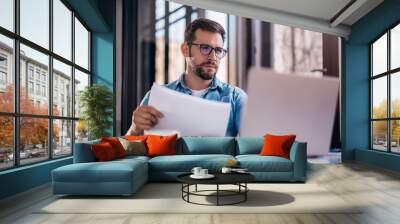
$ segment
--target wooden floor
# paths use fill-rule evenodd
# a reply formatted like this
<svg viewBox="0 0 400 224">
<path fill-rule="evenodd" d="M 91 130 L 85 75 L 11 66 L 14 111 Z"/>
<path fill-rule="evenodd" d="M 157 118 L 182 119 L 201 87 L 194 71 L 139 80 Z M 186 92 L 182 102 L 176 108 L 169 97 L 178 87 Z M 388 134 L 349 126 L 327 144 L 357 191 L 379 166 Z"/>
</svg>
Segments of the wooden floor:
<svg viewBox="0 0 400 224">
<path fill-rule="evenodd" d="M 130 223 L 145 224 L 154 224 L 158 223 L 167 224 L 191 224 L 212 224 L 227 223 L 231 224 L 276 223 L 302 223 L 306 224 L 319 223 L 363 223 L 396 224 L 400 223 L 400 174 L 394 173 L 357 163 L 348 163 L 344 164 L 309 164 L 308 182 L 316 183 L 325 187 L 347 201 L 362 201 L 368 205 L 360 213 L 352 214 L 233 214 L 120 214 L 34 214 L 35 209 L 48 203 L 54 199 L 49 185 L 43 186 L 33 190 L 5 200 L 0 202 L 0 223 L 10 224 L 15 223 L 41 224 L 58 223 L 85 223 L 126 224 Z"/>
</svg>

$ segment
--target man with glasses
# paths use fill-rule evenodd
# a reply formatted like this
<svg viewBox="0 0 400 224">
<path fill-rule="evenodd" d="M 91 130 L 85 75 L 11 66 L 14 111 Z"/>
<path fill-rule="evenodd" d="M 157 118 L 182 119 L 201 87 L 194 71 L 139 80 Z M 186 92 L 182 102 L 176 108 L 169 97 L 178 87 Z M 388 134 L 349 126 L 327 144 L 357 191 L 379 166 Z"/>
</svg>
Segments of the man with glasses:
<svg viewBox="0 0 400 224">
<path fill-rule="evenodd" d="M 188 25 L 185 31 L 184 43 L 181 46 L 181 51 L 186 60 L 186 72 L 181 75 L 179 79 L 170 83 L 165 85 L 165 87 L 187 94 L 206 99 L 223 102 L 231 104 L 231 110 L 226 135 L 229 136 L 238 136 L 240 119 L 243 106 L 246 100 L 247 96 L 243 90 L 237 87 L 224 83 L 217 79 L 216 75 L 221 59 L 226 55 L 227 50 L 223 48 L 224 44 L 225 32 L 224 28 L 216 22 L 208 19 L 201 18 L 194 21 Z M 144 130 L 150 130 L 158 121 L 158 119 L 163 117 L 162 113 L 152 106 L 148 106 L 150 91 L 145 96 L 140 104 L 133 113 L 132 118 L 132 124 L 127 133 L 129 135 L 135 135 L 142 134 Z"/>
</svg>

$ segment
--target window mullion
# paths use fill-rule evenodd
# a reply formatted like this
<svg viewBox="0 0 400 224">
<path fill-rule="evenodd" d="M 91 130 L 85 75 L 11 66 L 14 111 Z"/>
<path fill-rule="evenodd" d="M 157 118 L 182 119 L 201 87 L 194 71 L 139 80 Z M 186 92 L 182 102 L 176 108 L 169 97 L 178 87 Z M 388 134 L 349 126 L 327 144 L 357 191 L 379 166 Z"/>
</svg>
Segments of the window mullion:
<svg viewBox="0 0 400 224">
<path fill-rule="evenodd" d="M 53 137 L 52 139 L 53 133 L 53 121 L 52 117 L 53 113 L 53 65 L 53 59 L 52 55 L 49 55 L 49 61 L 48 82 L 48 89 L 49 93 L 47 94 L 49 98 L 48 103 L 49 101 L 49 108 L 48 112 L 50 117 L 50 119 L 48 119 L 48 145 L 49 159 L 53 159 L 53 143 L 52 145 Z M 50 52 L 53 52 L 53 0 L 49 0 L 49 48 Z"/>
<path fill-rule="evenodd" d="M 72 12 L 71 21 L 72 25 L 72 29 L 71 36 L 72 34 L 71 43 L 72 48 L 71 51 L 71 56 L 73 66 L 71 68 L 71 89 L 72 93 L 71 98 L 71 117 L 75 118 L 75 70 L 75 19 L 74 21 L 75 16 L 75 12 L 73 10 Z M 74 153 L 75 133 L 75 128 L 76 122 L 77 121 L 73 120 L 71 126 L 72 126 L 71 135 L 71 144 L 72 156 Z"/>
<path fill-rule="evenodd" d="M 19 114 L 20 110 L 20 78 L 20 42 L 18 38 L 14 38 L 14 61 L 13 65 L 14 77 L 14 112 Z M 20 162 L 20 157 L 19 152 L 20 146 L 20 127 L 19 129 L 20 123 L 20 118 L 15 116 L 14 115 L 13 121 L 14 119 L 14 127 L 13 131 L 14 149 L 13 147 L 14 153 L 14 167 L 19 166 Z M 20 0 L 14 0 L 14 29 L 17 35 L 19 35 L 20 27 L 19 11 L 20 7 Z"/>
<path fill-rule="evenodd" d="M 165 15 L 164 34 L 164 42 L 165 46 L 164 47 L 164 83 L 168 83 L 169 81 L 169 40 L 169 1 L 166 1 L 165 4 Z"/>
<path fill-rule="evenodd" d="M 91 36 L 89 32 L 88 34 L 88 38 L 89 44 L 88 42 L 88 47 L 87 51 L 88 49 L 88 53 L 87 57 L 89 58 L 87 58 L 88 62 L 88 68 L 86 68 L 90 71 L 92 70 L 91 67 L 90 54 L 90 50 Z"/>
<path fill-rule="evenodd" d="M 370 55 L 369 60 L 370 64 L 369 69 L 370 67 L 369 75 L 369 79 L 370 81 L 369 86 L 370 84 L 369 101 L 369 108 L 370 112 L 369 115 L 370 121 L 369 125 L 370 137 L 370 149 L 373 149 L 374 145 L 373 143 L 374 139 L 373 132 L 373 120 L 372 122 L 373 116 L 373 81 L 372 77 L 373 67 L 373 48 L 371 44 L 370 46 Z"/>
<path fill-rule="evenodd" d="M 391 73 L 388 73 L 387 76 L 387 99 L 388 97 L 387 104 L 387 108 L 388 112 L 387 113 L 388 118 L 389 118 L 393 117 L 391 115 Z M 387 34 L 387 71 L 390 71 L 390 48 L 391 50 L 390 41 L 390 28 Z M 392 143 L 391 136 L 391 125 L 392 121 L 390 120 L 388 120 L 387 125 L 388 144 L 388 152 L 391 152 L 391 141 Z"/>
</svg>

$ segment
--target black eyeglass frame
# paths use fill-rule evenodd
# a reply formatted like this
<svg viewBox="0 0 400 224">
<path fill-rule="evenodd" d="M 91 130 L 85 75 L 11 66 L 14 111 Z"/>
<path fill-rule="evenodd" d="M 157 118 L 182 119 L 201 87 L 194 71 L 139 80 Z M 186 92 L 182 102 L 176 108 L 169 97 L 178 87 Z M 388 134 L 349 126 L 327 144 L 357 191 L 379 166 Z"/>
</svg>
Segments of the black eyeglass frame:
<svg viewBox="0 0 400 224">
<path fill-rule="evenodd" d="M 209 56 L 212 52 L 213 51 L 214 51 L 217 58 L 221 59 L 226 56 L 226 55 L 228 51 L 229 50 L 219 47 L 215 47 L 215 48 L 207 44 L 201 44 L 197 43 L 189 42 L 189 46 L 193 46 L 191 45 L 197 46 L 199 47 L 200 53 L 206 56 Z M 204 54 L 201 50 L 202 47 L 207 47 L 211 49 L 209 52 Z M 222 56 L 218 56 L 218 54 L 216 50 L 217 49 L 223 50 L 220 52 L 222 52 Z"/>
</svg>

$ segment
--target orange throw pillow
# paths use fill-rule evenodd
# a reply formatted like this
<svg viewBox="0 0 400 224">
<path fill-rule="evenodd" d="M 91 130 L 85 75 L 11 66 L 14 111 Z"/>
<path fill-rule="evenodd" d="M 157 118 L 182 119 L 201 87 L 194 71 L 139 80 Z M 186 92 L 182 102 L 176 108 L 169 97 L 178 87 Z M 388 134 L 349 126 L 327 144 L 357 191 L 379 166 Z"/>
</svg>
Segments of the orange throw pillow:
<svg viewBox="0 0 400 224">
<path fill-rule="evenodd" d="M 148 152 L 148 156 L 152 157 L 164 155 L 175 155 L 176 153 L 176 146 L 177 134 L 174 135 L 170 136 L 168 136 L 148 135 L 146 142 L 147 142 Z"/>
<path fill-rule="evenodd" d="M 290 151 L 291 147 L 295 140 L 296 136 L 297 135 L 290 135 L 278 136 L 267 134 L 265 135 L 264 136 L 264 144 L 262 149 L 260 153 L 260 155 L 265 156 L 278 156 L 290 159 Z"/>
<path fill-rule="evenodd" d="M 102 139 L 101 137 L 101 142 L 107 142 L 111 145 L 114 150 L 117 157 L 118 158 L 125 157 L 126 155 L 126 151 L 123 146 L 120 142 L 118 138 L 116 137 L 103 137 Z"/>
<path fill-rule="evenodd" d="M 98 144 L 93 144 L 91 145 L 91 149 L 97 161 L 101 161 L 99 162 L 105 161 L 109 161 L 117 158 L 117 157 L 113 148 L 111 144 L 107 142 L 103 142 Z"/>
<path fill-rule="evenodd" d="M 131 141 L 135 141 L 139 140 L 145 142 L 148 136 L 146 135 L 137 136 L 131 135 L 126 135 L 123 137 L 127 140 Z"/>
</svg>

